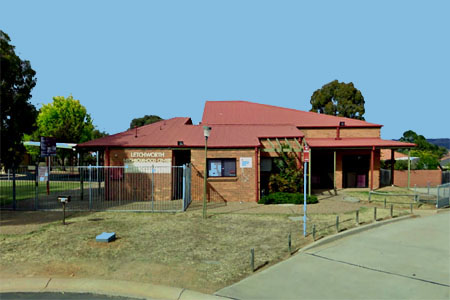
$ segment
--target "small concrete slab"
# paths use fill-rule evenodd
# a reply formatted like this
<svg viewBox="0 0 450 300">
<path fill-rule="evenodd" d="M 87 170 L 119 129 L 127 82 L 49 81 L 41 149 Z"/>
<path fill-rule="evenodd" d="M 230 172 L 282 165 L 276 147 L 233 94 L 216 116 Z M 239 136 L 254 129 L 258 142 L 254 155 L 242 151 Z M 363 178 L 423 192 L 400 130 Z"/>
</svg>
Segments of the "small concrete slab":
<svg viewBox="0 0 450 300">
<path fill-rule="evenodd" d="M 101 234 L 96 236 L 96 241 L 99 242 L 107 242 L 107 243 L 115 240 L 116 239 L 116 235 L 115 232 L 107 233 L 109 232 L 104 232 Z"/>
<path fill-rule="evenodd" d="M 343 199 L 343 201 L 345 201 L 353 203 L 359 203 L 360 201 L 360 199 L 355 197 L 348 196 L 344 196 Z"/>
</svg>

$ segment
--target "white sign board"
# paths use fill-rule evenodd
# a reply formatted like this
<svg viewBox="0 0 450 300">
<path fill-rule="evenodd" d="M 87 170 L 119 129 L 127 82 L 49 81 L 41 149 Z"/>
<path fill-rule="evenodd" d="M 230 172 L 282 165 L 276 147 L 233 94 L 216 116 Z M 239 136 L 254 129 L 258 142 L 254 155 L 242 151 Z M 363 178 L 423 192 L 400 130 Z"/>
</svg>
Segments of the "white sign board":
<svg viewBox="0 0 450 300">
<path fill-rule="evenodd" d="M 123 160 L 125 168 L 125 173 L 165 173 L 170 174 L 172 167 L 172 162 L 171 158 L 164 158 L 164 152 L 136 152 L 131 153 L 130 157 Z"/>
<path fill-rule="evenodd" d="M 252 158 L 250 157 L 241 157 L 240 160 L 240 168 L 252 168 Z"/>
</svg>

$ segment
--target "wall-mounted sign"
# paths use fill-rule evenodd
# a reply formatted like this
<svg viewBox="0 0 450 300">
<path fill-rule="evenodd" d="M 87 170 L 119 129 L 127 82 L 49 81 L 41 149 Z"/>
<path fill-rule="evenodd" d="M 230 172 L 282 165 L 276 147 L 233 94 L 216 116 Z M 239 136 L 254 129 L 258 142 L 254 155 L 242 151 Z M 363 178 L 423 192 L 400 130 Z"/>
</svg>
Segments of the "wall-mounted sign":
<svg viewBox="0 0 450 300">
<path fill-rule="evenodd" d="M 309 162 L 309 147 L 307 146 L 306 145 L 303 152 L 303 156 L 304 162 Z"/>
<path fill-rule="evenodd" d="M 166 153 L 162 152 L 144 152 L 131 152 L 129 157 L 124 159 L 123 161 L 125 168 L 125 173 L 165 173 L 170 174 L 172 167 L 172 158 L 164 158 Z"/>
<path fill-rule="evenodd" d="M 240 160 L 240 168 L 252 168 L 252 158 L 250 157 L 241 157 Z"/>
<path fill-rule="evenodd" d="M 56 155 L 56 139 L 51 137 L 41 137 L 40 148 L 41 146 L 41 157 L 54 156 Z"/>
</svg>

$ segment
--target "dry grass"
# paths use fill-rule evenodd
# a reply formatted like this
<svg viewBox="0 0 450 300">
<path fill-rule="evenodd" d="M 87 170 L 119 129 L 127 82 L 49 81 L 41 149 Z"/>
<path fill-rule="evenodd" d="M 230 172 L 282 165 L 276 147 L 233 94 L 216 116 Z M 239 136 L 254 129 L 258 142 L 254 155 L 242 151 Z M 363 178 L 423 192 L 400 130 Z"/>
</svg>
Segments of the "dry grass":
<svg viewBox="0 0 450 300">
<path fill-rule="evenodd" d="M 184 213 L 143 213 L 121 212 L 71 213 L 66 227 L 60 224 L 61 213 L 49 212 L 2 212 L 0 220 L 0 277 L 23 276 L 58 276 L 128 280 L 183 287 L 204 292 L 212 292 L 238 281 L 252 273 L 250 269 L 250 249 L 255 248 L 255 266 L 273 264 L 288 257 L 288 233 L 292 234 L 292 250 L 298 249 L 312 241 L 312 236 L 302 237 L 302 224 L 300 216 L 303 212 L 303 205 L 266 205 L 234 203 L 209 207 L 207 220 L 202 220 L 202 209 L 191 209 Z M 312 224 L 316 224 L 317 237 L 335 233 L 336 213 L 341 218 L 340 230 L 355 227 L 355 210 L 360 210 L 359 217 L 360 223 L 373 222 L 373 207 L 362 207 L 367 204 L 344 202 L 325 198 L 320 203 L 308 206 L 308 233 L 312 231 Z M 110 244 L 95 242 L 95 236 L 103 232 L 116 232 L 118 239 Z M 377 218 L 381 219 L 389 216 L 389 209 L 378 209 Z M 395 210 L 395 215 L 406 214 L 407 210 Z M 288 217 L 298 217 L 295 222 Z"/>
<path fill-rule="evenodd" d="M 281 215 L 252 215 L 230 214 L 213 215 L 205 221 L 198 210 L 193 212 L 172 214 L 128 213 L 119 213 L 109 212 L 73 214 L 67 221 L 70 225 L 64 226 L 58 221 L 41 222 L 31 231 L 0 234 L 1 255 L 1 276 L 73 276 L 131 280 L 189 288 L 206 292 L 211 292 L 237 281 L 250 274 L 250 249 L 254 247 L 256 256 L 256 266 L 269 262 L 274 263 L 288 256 L 287 241 L 288 232 L 292 232 L 293 247 L 300 247 L 310 241 L 301 236 L 298 224 Z M 104 231 L 115 231 L 118 238 L 115 242 L 107 244 L 95 242 L 95 236 Z M 16 212 L 2 213 L 2 225 L 13 219 L 26 219 L 30 213 Z M 19 225 L 4 225 L 10 227 Z"/>
</svg>

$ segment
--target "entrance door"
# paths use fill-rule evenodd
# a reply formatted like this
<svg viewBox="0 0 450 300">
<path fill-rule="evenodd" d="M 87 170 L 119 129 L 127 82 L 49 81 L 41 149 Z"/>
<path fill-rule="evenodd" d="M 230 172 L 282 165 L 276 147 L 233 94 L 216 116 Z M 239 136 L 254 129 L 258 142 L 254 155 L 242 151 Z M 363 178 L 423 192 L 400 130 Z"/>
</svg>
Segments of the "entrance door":
<svg viewBox="0 0 450 300">
<path fill-rule="evenodd" d="M 343 173 L 344 177 L 343 180 L 343 184 L 344 188 L 364 188 L 368 187 L 369 174 L 370 164 L 370 155 L 347 155 L 343 157 Z"/>
<path fill-rule="evenodd" d="M 183 178 L 185 174 L 183 172 L 183 165 L 190 164 L 191 160 L 191 150 L 173 150 L 173 163 L 174 167 L 171 169 L 173 170 L 172 175 L 172 200 L 178 200 L 183 198 Z"/>
<path fill-rule="evenodd" d="M 311 167 L 311 189 L 333 189 L 334 185 L 334 153 L 330 151 L 314 150 L 312 155 L 313 155 Z"/>
</svg>

